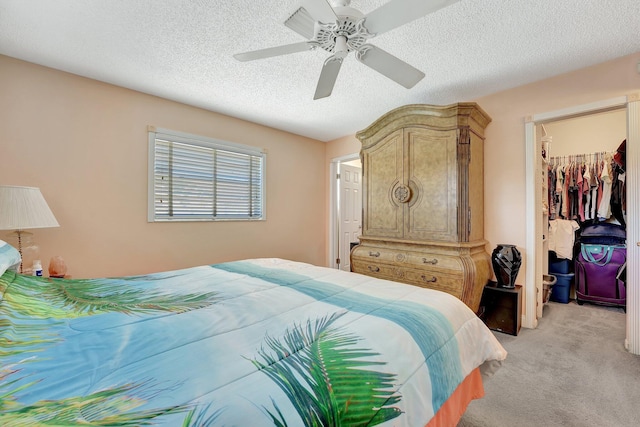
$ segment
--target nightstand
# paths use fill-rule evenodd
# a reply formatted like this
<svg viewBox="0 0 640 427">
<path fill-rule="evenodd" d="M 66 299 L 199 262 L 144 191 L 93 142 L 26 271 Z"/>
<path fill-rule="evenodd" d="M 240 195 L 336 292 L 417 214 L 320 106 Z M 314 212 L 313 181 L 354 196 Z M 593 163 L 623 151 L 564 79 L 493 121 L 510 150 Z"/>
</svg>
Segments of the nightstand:
<svg viewBox="0 0 640 427">
<path fill-rule="evenodd" d="M 515 335 L 519 333 L 521 325 L 522 307 L 522 285 L 516 285 L 515 288 L 508 288 L 498 287 L 496 282 L 490 281 L 484 288 L 480 306 L 480 317 L 490 329 L 508 334 Z"/>
</svg>

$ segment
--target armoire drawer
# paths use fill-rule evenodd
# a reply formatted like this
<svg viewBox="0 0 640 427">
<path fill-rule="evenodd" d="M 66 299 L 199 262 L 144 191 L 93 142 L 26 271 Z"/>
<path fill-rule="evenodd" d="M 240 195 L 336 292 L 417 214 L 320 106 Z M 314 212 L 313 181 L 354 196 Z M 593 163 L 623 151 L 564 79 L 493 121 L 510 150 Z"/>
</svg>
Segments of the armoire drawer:
<svg viewBox="0 0 640 427">
<path fill-rule="evenodd" d="M 407 252 L 402 258 L 398 257 L 398 259 L 402 259 L 402 262 L 408 264 L 407 266 L 413 268 L 427 268 L 436 271 L 445 272 L 459 272 L 463 270 L 462 262 L 459 257 L 448 256 L 439 254 L 425 253 Z"/>
<path fill-rule="evenodd" d="M 445 274 L 432 270 L 417 270 L 409 269 L 405 271 L 403 282 L 422 287 L 446 292 L 458 298 L 462 298 L 463 282 L 462 274 L 456 275 Z"/>
<path fill-rule="evenodd" d="M 359 259 L 363 260 L 367 260 L 370 262 L 392 264 L 396 261 L 396 257 L 397 255 L 394 251 L 377 248 L 373 248 L 367 247 L 368 248 L 355 247 L 354 253 Z"/>
<path fill-rule="evenodd" d="M 396 281 L 426 288 L 433 289 L 449 293 L 459 298 L 462 296 L 462 286 L 463 282 L 462 271 L 458 274 L 448 274 L 442 273 L 434 269 L 426 269 L 422 270 L 403 267 L 396 265 L 389 265 L 381 263 L 369 262 L 366 260 L 352 260 L 353 271 L 359 273 L 379 278 Z"/>
<path fill-rule="evenodd" d="M 403 282 L 403 273 L 398 267 L 377 262 L 370 262 L 367 260 L 352 260 L 352 268 L 354 272 L 360 273 L 379 278 Z"/>
<path fill-rule="evenodd" d="M 402 269 L 422 269 L 424 268 L 446 274 L 456 274 L 463 271 L 463 266 L 459 257 L 450 256 L 425 252 L 419 252 L 370 247 L 356 247 L 352 255 L 353 260 L 379 265 L 390 265 Z"/>
</svg>

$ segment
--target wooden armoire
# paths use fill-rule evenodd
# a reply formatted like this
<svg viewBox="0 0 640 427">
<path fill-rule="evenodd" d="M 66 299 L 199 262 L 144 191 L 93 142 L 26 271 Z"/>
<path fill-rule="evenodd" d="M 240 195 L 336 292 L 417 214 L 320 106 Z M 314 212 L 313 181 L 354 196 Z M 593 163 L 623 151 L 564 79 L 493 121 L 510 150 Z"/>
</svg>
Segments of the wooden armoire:
<svg viewBox="0 0 640 427">
<path fill-rule="evenodd" d="M 361 157 L 363 168 L 363 227 L 359 245 L 354 247 L 351 253 L 351 265 L 354 272 L 444 291 L 457 297 L 467 304 L 474 312 L 478 310 L 484 287 L 492 276 L 489 256 L 485 249 L 483 199 L 483 155 L 484 131 L 491 119 L 476 103 L 459 103 L 445 106 L 409 105 L 392 110 L 356 135 L 362 144 Z"/>
</svg>

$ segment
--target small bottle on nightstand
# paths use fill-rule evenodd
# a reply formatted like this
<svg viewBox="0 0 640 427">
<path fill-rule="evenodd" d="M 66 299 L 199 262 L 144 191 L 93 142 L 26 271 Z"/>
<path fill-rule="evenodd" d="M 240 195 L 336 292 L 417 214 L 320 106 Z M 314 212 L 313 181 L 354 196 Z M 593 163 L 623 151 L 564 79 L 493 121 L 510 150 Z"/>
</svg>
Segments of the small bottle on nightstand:
<svg viewBox="0 0 640 427">
<path fill-rule="evenodd" d="M 34 260 L 33 264 L 32 273 L 33 271 L 33 276 L 41 276 L 43 275 L 43 271 L 42 267 L 41 262 L 40 260 Z"/>
</svg>

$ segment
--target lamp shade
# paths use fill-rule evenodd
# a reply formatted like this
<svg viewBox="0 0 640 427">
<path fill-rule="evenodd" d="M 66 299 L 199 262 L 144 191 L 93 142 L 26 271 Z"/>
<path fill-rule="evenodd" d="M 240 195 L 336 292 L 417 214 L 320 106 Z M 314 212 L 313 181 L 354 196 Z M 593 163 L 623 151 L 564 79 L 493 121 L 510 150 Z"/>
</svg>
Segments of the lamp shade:
<svg viewBox="0 0 640 427">
<path fill-rule="evenodd" d="M 37 228 L 59 227 L 59 225 L 55 217 L 46 202 L 39 188 L 16 186 L 0 186 L 0 230 L 21 230 Z"/>
</svg>

